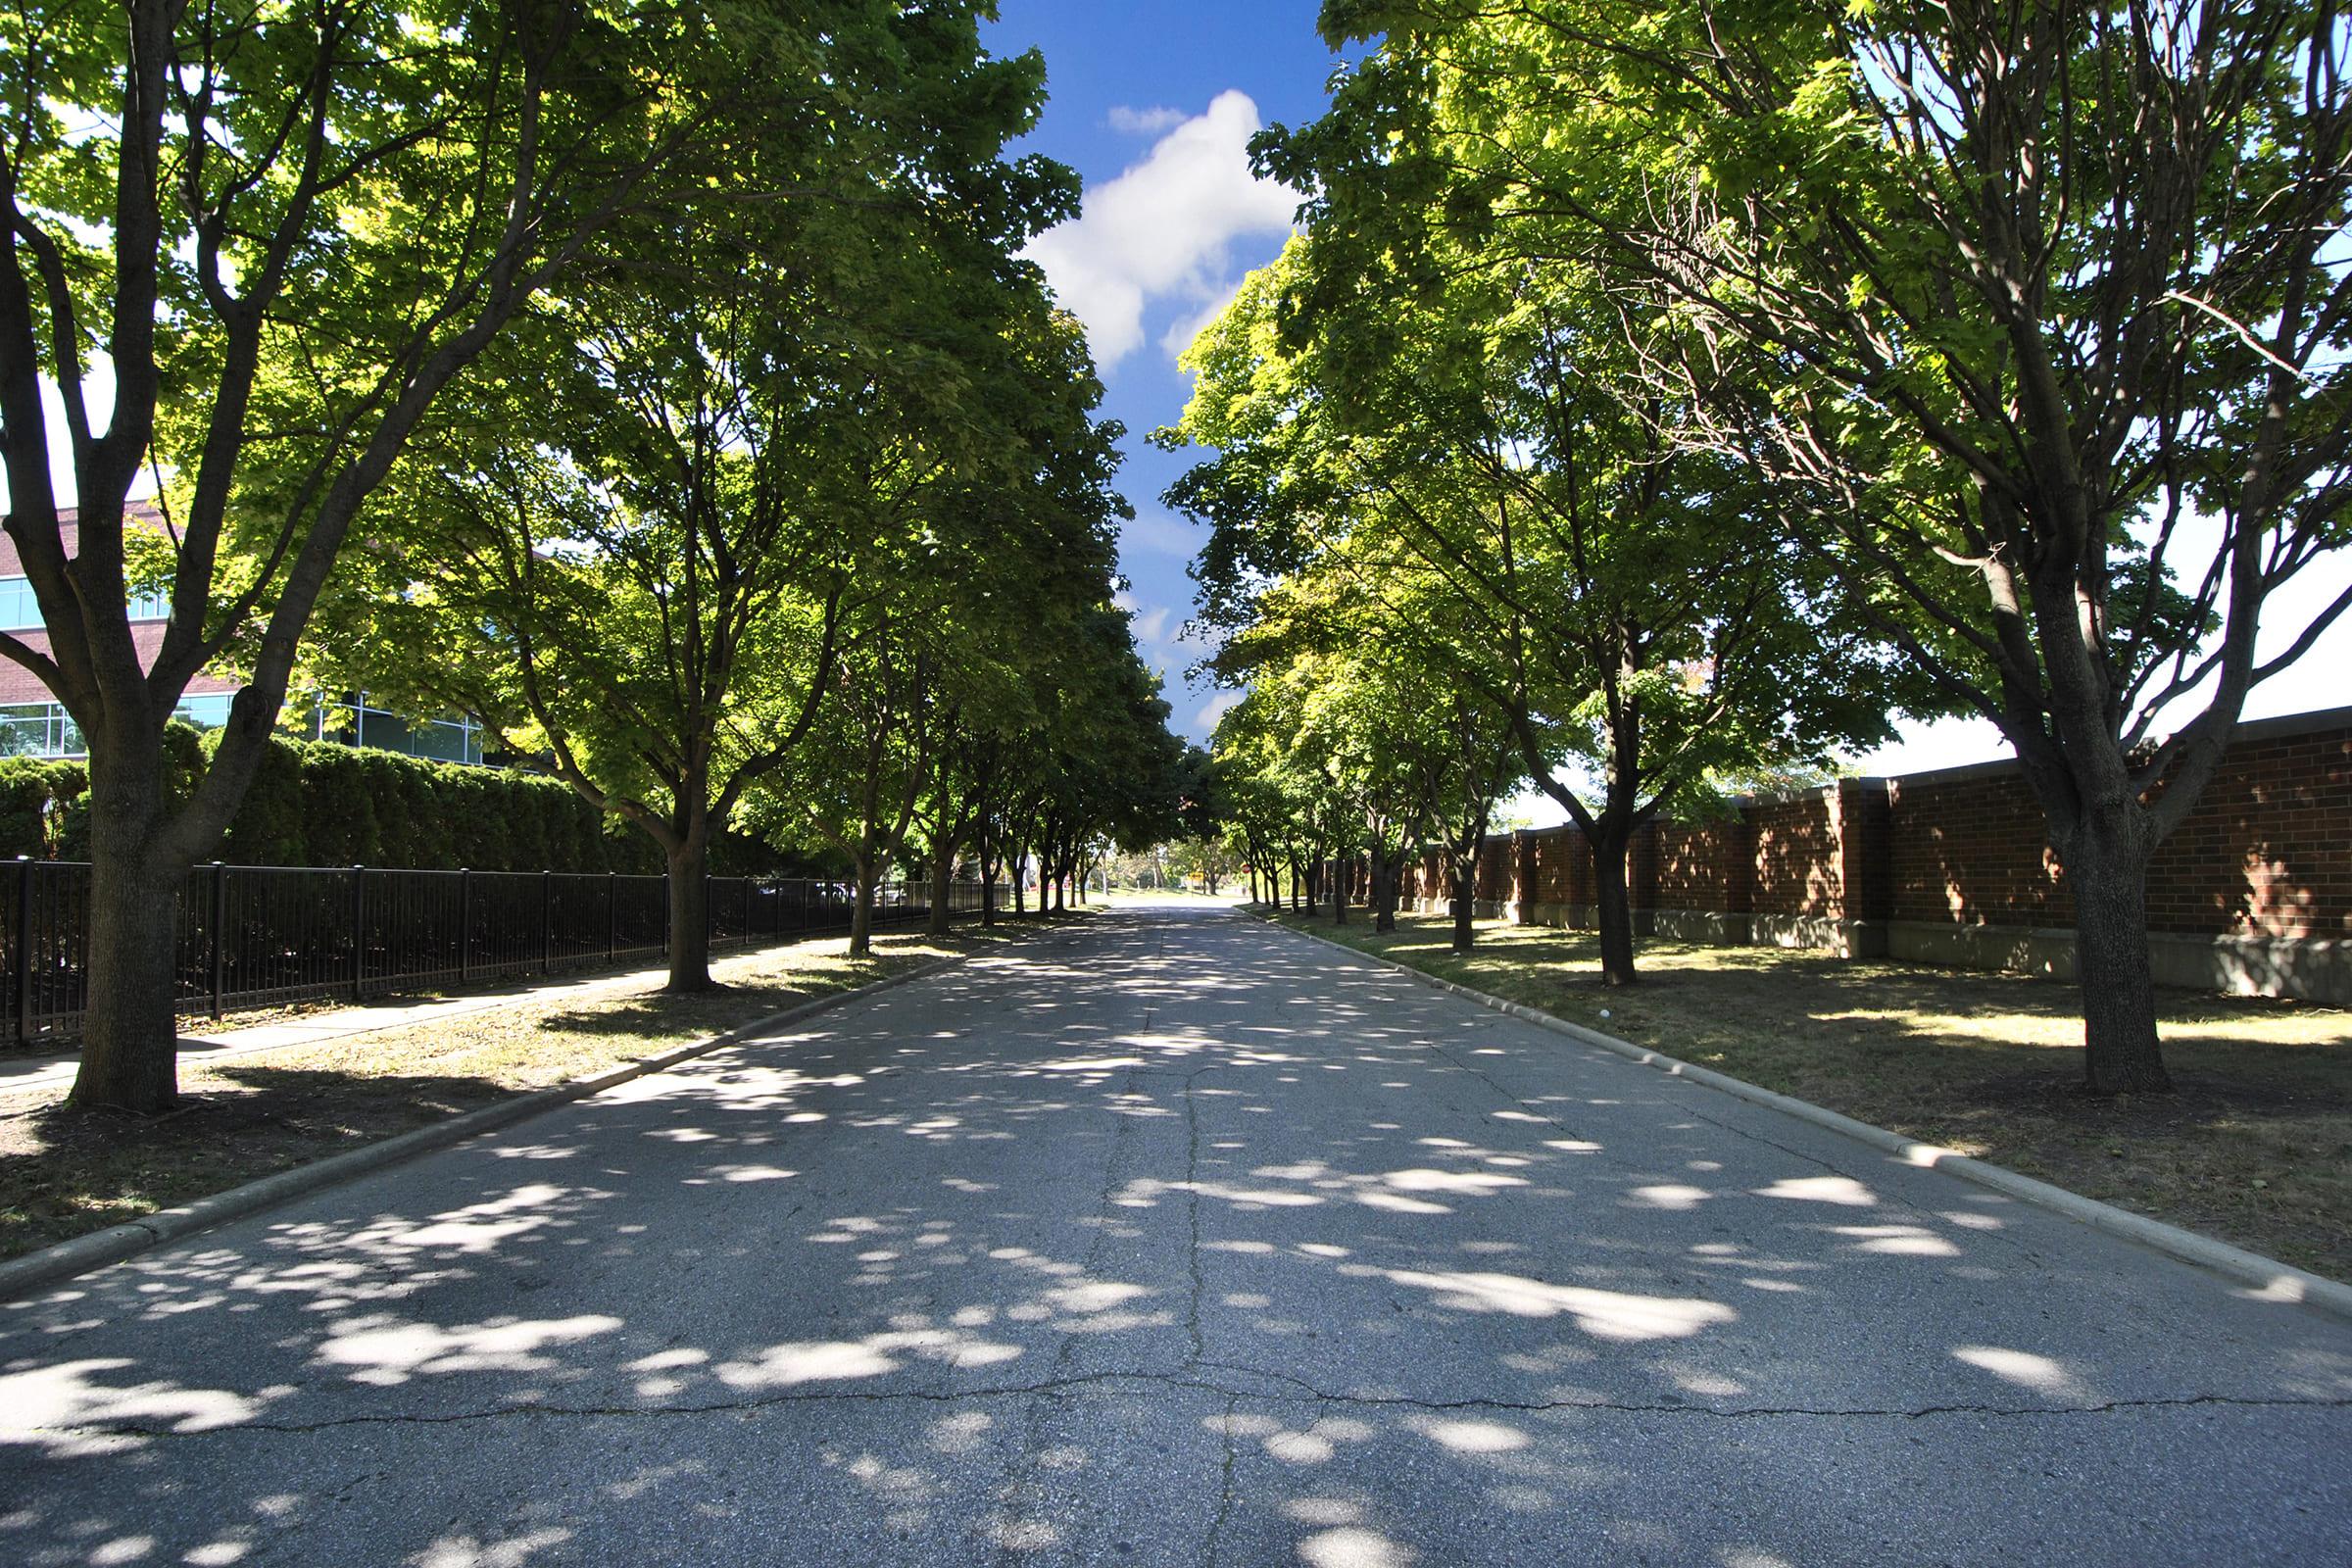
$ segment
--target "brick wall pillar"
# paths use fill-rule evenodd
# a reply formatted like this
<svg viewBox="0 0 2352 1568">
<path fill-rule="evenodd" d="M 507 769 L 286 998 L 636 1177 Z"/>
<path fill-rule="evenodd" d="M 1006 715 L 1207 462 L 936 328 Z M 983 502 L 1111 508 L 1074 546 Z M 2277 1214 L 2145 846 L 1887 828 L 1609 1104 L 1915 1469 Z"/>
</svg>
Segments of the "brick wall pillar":
<svg viewBox="0 0 2352 1568">
<path fill-rule="evenodd" d="M 1653 912 L 1658 906 L 1659 839 L 1655 818 L 1637 831 L 1628 847 L 1628 892 L 1635 932 L 1645 936 L 1654 934 L 1655 926 Z"/>
<path fill-rule="evenodd" d="M 1581 829 L 1572 823 L 1565 829 L 1563 849 L 1567 859 L 1566 902 L 1570 906 L 1568 920 L 1571 925 L 1590 925 L 1596 899 L 1594 866 L 1589 839 Z"/>
<path fill-rule="evenodd" d="M 1721 896 L 1725 913 L 1746 916 L 1753 913 L 1756 861 L 1756 835 L 1748 805 L 1742 805 L 1737 818 L 1726 826 L 1724 879 Z"/>
<path fill-rule="evenodd" d="M 1888 950 L 1888 922 L 1892 919 L 1893 882 L 1888 787 L 1884 778 L 1840 779 L 1829 801 L 1838 893 L 1838 911 L 1840 954 L 1850 958 L 1886 956 Z"/>
<path fill-rule="evenodd" d="M 1511 881 L 1509 896 L 1511 920 L 1522 924 L 1533 923 L 1536 917 L 1537 884 L 1536 841 L 1526 830 L 1513 829 L 1510 836 Z"/>
</svg>

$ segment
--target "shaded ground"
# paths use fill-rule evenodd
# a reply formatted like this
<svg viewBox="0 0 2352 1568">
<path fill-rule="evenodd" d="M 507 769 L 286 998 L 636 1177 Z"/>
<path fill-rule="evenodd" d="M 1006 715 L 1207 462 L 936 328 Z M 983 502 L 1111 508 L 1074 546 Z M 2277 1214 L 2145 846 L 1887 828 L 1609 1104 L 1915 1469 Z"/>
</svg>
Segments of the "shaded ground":
<svg viewBox="0 0 2352 1568">
<path fill-rule="evenodd" d="M 2303 1565 L 2352 1562 L 2352 1328 L 1933 1170 L 1433 991 L 1364 958 L 1197 905 L 1116 909 L 0 1308 L 0 1563 L 96 1565 L 894 1568 L 1715 1568 Z"/>
<path fill-rule="evenodd" d="M 876 934 L 871 960 L 850 961 L 844 936 L 716 959 L 712 974 L 727 989 L 693 998 L 647 993 L 593 999 L 537 1001 L 207 1065 L 182 1064 L 183 1106 L 156 1119 L 70 1113 L 53 1102 L 21 1104 L 0 1115 L 0 1258 L 19 1254 L 519 1094 L 598 1073 L 760 1019 L 808 999 L 854 987 L 993 940 L 970 925 L 945 940 L 908 932 Z"/>
<path fill-rule="evenodd" d="M 2352 1012 L 2286 1001 L 2160 991 L 2160 1026 L 2178 1094 L 2098 1102 L 2081 1096 L 2081 1025 L 2075 987 L 2026 977 L 1844 960 L 1822 953 L 1643 942 L 1641 985 L 1621 992 L 1602 988 L 1594 934 L 1482 920 L 1476 951 L 1465 959 L 1451 955 L 1449 918 L 1401 915 L 1394 936 L 1376 936 L 1368 916 L 1352 909 L 1347 927 L 1286 914 L 1290 923 L 1757 1084 L 2332 1276 L 2352 1280 Z"/>
</svg>

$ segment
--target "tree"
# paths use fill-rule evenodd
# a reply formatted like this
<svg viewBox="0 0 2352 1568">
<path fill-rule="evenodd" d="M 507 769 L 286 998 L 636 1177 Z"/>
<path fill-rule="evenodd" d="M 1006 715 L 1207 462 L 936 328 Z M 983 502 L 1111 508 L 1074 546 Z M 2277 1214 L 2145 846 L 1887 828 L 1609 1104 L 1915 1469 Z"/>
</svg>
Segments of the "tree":
<svg viewBox="0 0 2352 1568">
<path fill-rule="evenodd" d="M 1174 836 L 1180 825 L 1185 782 L 1184 746 L 1167 728 L 1168 709 L 1157 678 L 1137 655 L 1126 612 L 1101 609 L 1084 618 L 1075 647 L 1081 651 L 1047 703 L 1049 747 L 1040 774 L 1035 835 L 1045 873 L 1056 887 L 1055 907 L 1060 908 L 1065 891 L 1095 858 L 1110 848 L 1140 849 Z"/>
<path fill-rule="evenodd" d="M 1213 738 L 1214 755 L 1230 780 L 1238 815 L 1250 826 L 1268 869 L 1286 872 L 1294 906 L 1310 916 L 1316 912 L 1323 886 L 1318 866 L 1332 849 L 1334 833 L 1348 812 L 1317 748 L 1300 745 L 1302 683 L 1268 680 L 1251 684 L 1241 701 L 1220 715 Z"/>
<path fill-rule="evenodd" d="M 543 289 L 657 254 L 665 206 L 682 193 L 747 193 L 753 174 L 808 170 L 846 138 L 922 163 L 924 111 L 959 86 L 976 103 L 1036 90 L 1040 62 L 981 62 L 970 6 L 905 14 L 880 0 L 729 8 L 722 21 L 698 8 L 397 7 L 339 0 L 291 11 L 130 1 L 117 10 L 59 0 L 0 19 L 8 71 L 0 155 L 0 443 L 12 534 L 44 614 L 47 648 L 0 637 L 0 651 L 47 684 L 86 736 L 91 771 L 90 1004 L 74 1103 L 157 1111 L 175 1097 L 173 914 L 182 869 L 215 842 L 260 763 L 302 639 L 353 520 L 437 402 Z M 253 650 L 249 677 L 203 777 L 183 801 L 165 793 L 162 732 L 190 678 L 242 636 Z M 69 524 L 50 483 L 43 379 L 61 399 L 78 509 Z M 161 550 L 125 518 L 125 496 L 145 469 L 164 473 L 170 524 Z M 143 657 L 128 626 L 133 593 L 165 590 L 172 612 L 160 649 Z M 88 408 L 96 356 L 112 377 L 112 407 L 102 420 Z M 765 200 L 824 200 L 817 187 L 778 181 L 756 192 Z"/>
<path fill-rule="evenodd" d="M 1293 574 L 1245 593 L 1217 567 L 1202 566 L 1202 602 L 1242 610 L 1210 664 L 1221 683 L 1268 693 L 1297 748 L 1320 758 L 1320 770 L 1361 815 L 1346 825 L 1344 853 L 1360 843 L 1369 860 L 1376 930 L 1392 931 L 1407 854 L 1444 853 L 1454 891 L 1454 951 L 1470 951 L 1478 854 L 1492 809 L 1525 775 L 1509 715 L 1479 692 L 1508 684 L 1481 618 L 1446 585 L 1411 573 L 1376 574 L 1337 551 Z M 1250 857 L 1260 859 L 1273 837 L 1260 819 L 1287 808 L 1280 769 L 1242 778 L 1244 751 L 1219 765 Z M 1273 755 L 1260 744 L 1255 754 L 1263 762 Z"/>
<path fill-rule="evenodd" d="M 1277 604 L 1355 604 L 1348 642 L 1417 641 L 1512 726 L 1529 774 L 1574 820 L 1593 854 L 1603 981 L 1624 986 L 1637 978 L 1627 853 L 1645 823 L 1740 773 L 1884 738 L 1891 706 L 1925 703 L 1900 689 L 1884 650 L 1840 613 L 1826 566 L 1758 519 L 1770 505 L 1749 465 L 1675 437 L 1688 408 L 1644 390 L 1622 324 L 1591 270 L 1577 266 L 1488 269 L 1477 252 L 1444 250 L 1435 279 L 1398 272 L 1368 252 L 1326 256 L 1312 233 L 1244 291 L 1191 351 L 1200 380 L 1181 431 L 1221 456 L 1176 493 L 1226 534 L 1266 534 L 1207 560 L 1280 568 L 1283 588 L 1247 602 L 1260 619 Z M 1314 309 L 1284 319 L 1285 293 Z"/>
<path fill-rule="evenodd" d="M 1711 404 L 1710 433 L 1755 446 L 1827 554 L 1873 588 L 1864 602 L 1949 696 L 2001 727 L 2039 802 L 2076 906 L 2089 1089 L 2102 1093 L 2168 1089 L 2155 1030 L 2144 894 L 2147 860 L 2213 777 L 2249 690 L 2301 656 L 2352 604 L 2348 587 L 2301 625 L 2262 625 L 2278 590 L 2343 546 L 2352 447 L 2352 283 L 2339 254 L 2352 189 L 2343 22 L 2332 6 L 2010 3 L 1962 11 L 1922 5 L 1673 8 L 1579 0 L 1528 6 L 1328 4 L 1330 37 L 1388 35 L 1319 127 L 1265 143 L 1268 166 L 1297 180 L 1323 171 L 1317 223 L 1384 248 L 1401 236 L 1393 208 L 1434 179 L 1474 184 L 1481 199 L 1462 208 L 1494 260 L 1592 256 L 1650 311 L 1678 312 L 1711 341 L 1753 346 L 1776 369 L 1771 382 Z M 1652 367 L 1662 384 L 1690 384 L 1680 357 Z"/>
<path fill-rule="evenodd" d="M 827 686 L 858 678 L 838 702 L 875 731 L 859 778 L 869 782 L 898 736 L 902 698 L 928 714 L 929 642 L 902 671 L 887 612 L 935 533 L 928 509 L 936 491 L 1001 461 L 1002 427 L 973 389 L 1003 390 L 1008 320 L 1038 325 L 1044 305 L 1004 263 L 1015 245 L 1068 205 L 1068 181 L 1049 170 L 1004 171 L 1004 232 L 990 233 L 877 170 L 873 201 L 853 208 L 705 214 L 678 234 L 697 264 L 677 275 L 568 296 L 544 331 L 516 341 L 503 368 L 504 416 L 458 428 L 417 455 L 385 534 L 407 549 L 377 549 L 336 637 L 377 684 L 440 697 L 488 715 L 600 808 L 620 815 L 660 845 L 668 868 L 671 991 L 709 987 L 708 850 L 751 789 L 794 760 L 823 711 Z M 906 822 L 886 812 L 843 848 L 861 868 L 853 939 L 861 952 L 870 928 L 873 856 L 894 854 Z M 998 136 L 1018 126 L 1020 106 L 1004 106 Z M 541 438 L 552 406 L 559 437 Z"/>
<path fill-rule="evenodd" d="M 868 956 L 879 885 L 903 851 L 916 805 L 940 744 L 939 655 L 916 617 L 904 613 L 902 606 L 879 604 L 841 654 L 823 742 L 811 756 L 825 765 L 801 771 L 793 783 L 801 811 L 822 837 L 850 858 L 856 885 L 849 951 L 852 957 Z"/>
</svg>

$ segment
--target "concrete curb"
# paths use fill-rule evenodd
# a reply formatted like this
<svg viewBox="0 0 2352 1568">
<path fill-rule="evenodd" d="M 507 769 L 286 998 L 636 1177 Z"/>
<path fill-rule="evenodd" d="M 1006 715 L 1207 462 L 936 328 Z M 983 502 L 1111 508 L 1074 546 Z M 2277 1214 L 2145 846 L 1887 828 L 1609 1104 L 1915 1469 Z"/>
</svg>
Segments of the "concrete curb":
<svg viewBox="0 0 2352 1568">
<path fill-rule="evenodd" d="M 185 1237 L 514 1124 L 617 1085 L 830 1009 L 952 968 L 973 956 L 962 953 L 842 992 L 819 997 L 737 1028 L 598 1074 L 523 1095 L 311 1162 L 143 1218 L 79 1237 L 0 1263 L 0 1301 L 12 1300 L 46 1286 L 95 1270 Z"/>
<path fill-rule="evenodd" d="M 2296 1304 L 2352 1323 L 2352 1287 L 2198 1234 L 2109 1204 L 1947 1149 L 1931 1145 L 1577 1024 L 1258 913 L 1264 923 L 1410 976 L 1426 985 L 1588 1045 L 1845 1136 L 1912 1165 L 1941 1171 L 2219 1274 L 2247 1287 L 2261 1299 Z"/>
</svg>

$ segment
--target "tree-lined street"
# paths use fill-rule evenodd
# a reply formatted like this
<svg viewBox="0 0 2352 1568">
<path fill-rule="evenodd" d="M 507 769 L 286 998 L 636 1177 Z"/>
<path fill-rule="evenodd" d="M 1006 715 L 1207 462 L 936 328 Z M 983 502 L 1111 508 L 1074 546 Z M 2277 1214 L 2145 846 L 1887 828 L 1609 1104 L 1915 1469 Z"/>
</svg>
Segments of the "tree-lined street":
<svg viewBox="0 0 2352 1568">
<path fill-rule="evenodd" d="M 1206 906 L 1168 901 L 1048 930 L 958 968 L 8 1307 L 0 1318 L 0 1555 L 22 1563 L 616 1562 L 1446 1563 L 2340 1562 L 2352 1548 L 2352 1329 L 1834 1135 L 1429 991 L 1386 968 Z"/>
</svg>

